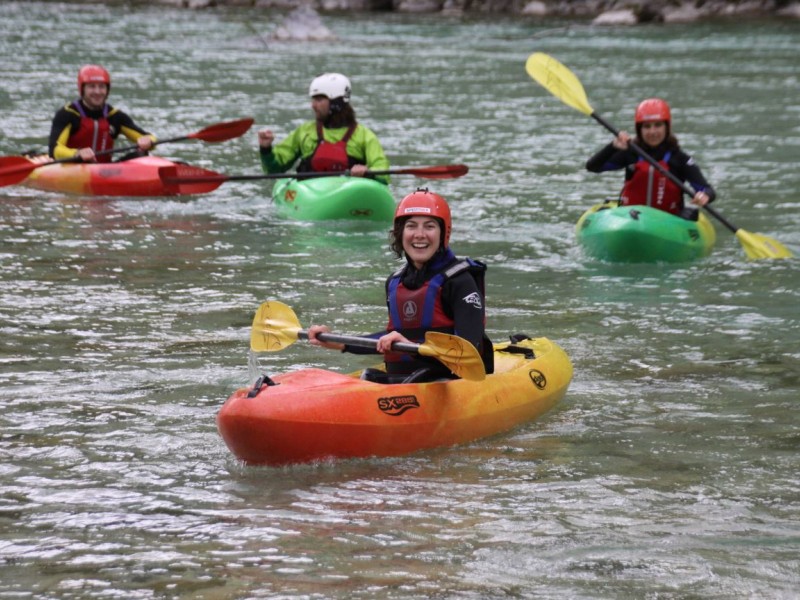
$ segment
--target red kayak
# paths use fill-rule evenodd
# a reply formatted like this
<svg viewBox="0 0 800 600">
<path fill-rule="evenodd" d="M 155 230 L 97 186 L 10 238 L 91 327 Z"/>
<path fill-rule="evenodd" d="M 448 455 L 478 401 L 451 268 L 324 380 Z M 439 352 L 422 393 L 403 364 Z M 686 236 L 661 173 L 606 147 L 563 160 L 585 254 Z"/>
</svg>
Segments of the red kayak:
<svg viewBox="0 0 800 600">
<path fill-rule="evenodd" d="M 30 187 L 47 191 L 88 196 L 169 196 L 208 193 L 218 186 L 206 183 L 166 185 L 159 177 L 159 168 L 174 166 L 178 163 L 157 156 L 147 156 L 114 163 L 65 163 L 39 166 L 21 184 Z M 34 159 L 30 162 L 35 165 L 38 160 Z"/>
</svg>

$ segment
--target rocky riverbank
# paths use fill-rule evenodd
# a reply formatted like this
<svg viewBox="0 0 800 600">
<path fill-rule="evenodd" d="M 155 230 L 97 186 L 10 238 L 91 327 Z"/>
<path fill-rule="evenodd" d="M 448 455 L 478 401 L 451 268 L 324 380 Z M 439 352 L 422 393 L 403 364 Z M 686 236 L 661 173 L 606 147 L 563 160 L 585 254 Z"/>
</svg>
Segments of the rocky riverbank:
<svg viewBox="0 0 800 600">
<path fill-rule="evenodd" d="M 446 15 L 475 14 L 507 14 L 528 16 L 534 18 L 569 18 L 589 20 L 596 24 L 616 25 L 661 22 L 668 23 L 727 18 L 734 19 L 764 17 L 800 19 L 800 0 L 148 0 L 153 3 L 196 9 L 224 6 L 247 6 L 290 10 L 304 5 L 320 12 L 349 11 L 390 11 L 412 13 L 437 13 Z"/>
</svg>

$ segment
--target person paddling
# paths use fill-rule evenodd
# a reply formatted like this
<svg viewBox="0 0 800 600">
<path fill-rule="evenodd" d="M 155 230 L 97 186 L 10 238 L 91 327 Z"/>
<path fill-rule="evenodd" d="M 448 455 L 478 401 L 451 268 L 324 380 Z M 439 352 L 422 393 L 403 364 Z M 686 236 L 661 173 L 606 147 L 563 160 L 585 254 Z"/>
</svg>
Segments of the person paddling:
<svg viewBox="0 0 800 600">
<path fill-rule="evenodd" d="M 625 168 L 625 183 L 620 196 L 620 205 L 648 205 L 685 218 L 694 220 L 698 219 L 698 208 L 713 201 L 716 195 L 715 190 L 706 180 L 693 158 L 681 149 L 676 138 L 671 132 L 671 111 L 667 102 L 658 98 L 642 100 L 635 112 L 636 137 L 634 142 L 679 179 L 692 187 L 696 192 L 691 201 L 697 207 L 685 207 L 683 199 L 684 191 L 656 169 L 629 146 L 630 135 L 624 130 L 586 162 L 587 170 L 597 173 Z"/>
<path fill-rule="evenodd" d="M 367 377 L 379 382 L 426 381 L 454 377 L 447 368 L 435 359 L 391 351 L 393 342 L 422 343 L 427 331 L 437 331 L 456 335 L 472 343 L 483 358 L 486 373 L 493 373 L 493 346 L 485 332 L 485 299 L 484 280 L 486 265 L 477 260 L 457 258 L 449 246 L 452 224 L 450 208 L 443 197 L 426 189 L 419 189 L 403 198 L 396 210 L 390 247 L 398 258 L 405 258 L 405 265 L 386 279 L 385 289 L 389 318 L 387 328 L 370 336 L 378 340 L 375 349 L 353 347 L 339 343 L 322 342 L 315 337 L 330 330 L 325 325 L 313 325 L 307 330 L 311 344 L 358 354 L 380 353 L 384 355 L 386 374 L 367 369 Z"/>
<path fill-rule="evenodd" d="M 125 156 L 122 160 L 146 154 L 156 142 L 156 137 L 139 127 L 128 114 L 107 104 L 111 84 L 110 75 L 106 69 L 98 65 L 85 65 L 79 71 L 77 80 L 80 97 L 57 111 L 52 121 L 49 139 L 49 156 L 57 160 L 78 157 L 84 162 L 111 162 L 112 157 L 111 153 L 101 154 L 113 148 L 115 139 L 121 134 L 138 146 L 138 152 Z"/>
<path fill-rule="evenodd" d="M 275 138 L 273 131 L 267 128 L 258 132 L 259 153 L 264 173 L 284 173 L 297 164 L 297 172 L 340 172 L 349 171 L 350 176 L 365 177 L 369 170 L 388 170 L 389 162 L 377 137 L 372 130 L 357 122 L 355 112 L 351 104 L 351 84 L 348 78 L 338 73 L 325 73 L 315 78 L 310 85 L 311 107 L 315 115 L 315 120 L 304 123 L 291 132 L 287 138 L 273 146 Z M 384 175 L 373 178 L 388 185 L 389 176 Z"/>
</svg>

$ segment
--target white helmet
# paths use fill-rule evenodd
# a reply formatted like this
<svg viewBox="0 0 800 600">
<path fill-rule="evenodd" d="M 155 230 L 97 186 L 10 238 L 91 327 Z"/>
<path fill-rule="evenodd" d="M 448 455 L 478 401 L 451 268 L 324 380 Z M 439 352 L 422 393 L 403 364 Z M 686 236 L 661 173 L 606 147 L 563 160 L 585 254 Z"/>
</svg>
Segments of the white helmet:
<svg viewBox="0 0 800 600">
<path fill-rule="evenodd" d="M 348 78 L 341 74 L 337 73 L 324 73 L 313 80 L 310 85 L 309 90 L 309 96 L 313 97 L 319 95 L 326 96 L 330 101 L 341 97 L 345 103 L 349 102 L 351 93 L 351 84 Z"/>
</svg>

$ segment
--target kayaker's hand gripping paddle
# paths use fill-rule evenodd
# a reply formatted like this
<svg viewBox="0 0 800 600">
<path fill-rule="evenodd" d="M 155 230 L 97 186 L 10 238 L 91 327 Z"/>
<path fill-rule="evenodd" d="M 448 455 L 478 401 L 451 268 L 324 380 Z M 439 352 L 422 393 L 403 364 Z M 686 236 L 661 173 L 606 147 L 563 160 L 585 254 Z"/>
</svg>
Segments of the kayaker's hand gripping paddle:
<svg viewBox="0 0 800 600">
<path fill-rule="evenodd" d="M 475 347 L 468 341 L 457 336 L 438 332 L 427 332 L 423 344 L 396 342 L 391 347 L 396 351 L 417 354 L 438 360 L 460 378 L 473 381 L 483 381 L 486 376 L 483 360 Z M 251 331 L 251 350 L 256 351 L 278 351 L 287 347 L 299 339 L 308 339 L 308 332 L 302 329 L 296 314 L 288 305 L 278 301 L 269 301 L 261 304 L 255 315 Z M 316 336 L 320 341 L 339 343 L 374 349 L 377 345 L 377 340 L 372 338 L 325 333 Z"/>
</svg>

